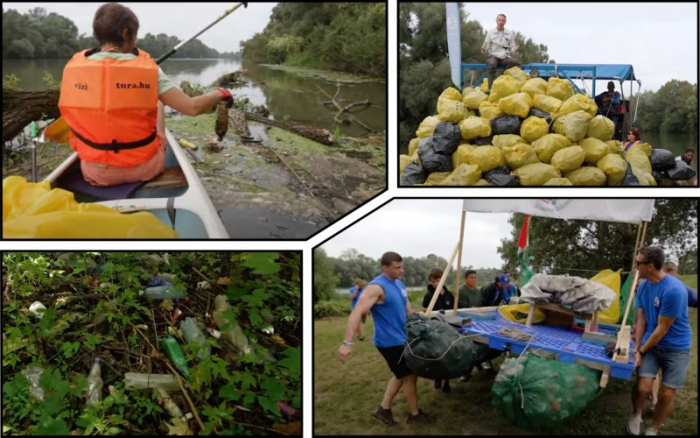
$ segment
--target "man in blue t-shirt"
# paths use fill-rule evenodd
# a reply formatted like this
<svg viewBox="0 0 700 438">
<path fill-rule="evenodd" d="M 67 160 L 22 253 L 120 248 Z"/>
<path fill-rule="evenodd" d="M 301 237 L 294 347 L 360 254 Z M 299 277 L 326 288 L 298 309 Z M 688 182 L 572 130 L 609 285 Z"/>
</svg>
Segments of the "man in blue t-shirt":
<svg viewBox="0 0 700 438">
<path fill-rule="evenodd" d="M 362 293 L 363 289 L 363 284 L 361 280 L 357 280 L 356 285 L 350 288 L 349 291 L 351 303 L 351 313 L 355 307 Z M 356 334 L 358 335 L 358 339 L 362 342 L 365 338 L 365 325 L 367 313 L 361 316 L 361 322 L 358 327 Z"/>
<path fill-rule="evenodd" d="M 347 322 L 344 340 L 337 352 L 342 363 L 349 359 L 352 353 L 353 338 L 361 319 L 361 315 L 371 311 L 375 326 L 373 343 L 385 359 L 394 376 L 389 381 L 381 404 L 372 415 L 388 425 L 395 424 L 391 409 L 393 399 L 402 388 L 409 410 L 408 423 L 432 421 L 434 419 L 418 408 L 417 391 L 416 387 L 417 377 L 407 366 L 403 353 L 406 339 L 406 316 L 413 313 L 404 284 L 399 280 L 403 275 L 402 257 L 394 252 L 387 252 L 381 257 L 382 274 L 373 279 L 365 288 Z"/>
<path fill-rule="evenodd" d="M 683 387 L 686 377 L 692 341 L 692 331 L 688 316 L 688 298 L 686 290 L 681 281 L 663 271 L 664 252 L 659 247 L 643 247 L 636 257 L 636 268 L 642 281 L 639 285 L 635 299 L 635 305 L 638 310 L 635 335 L 635 363 L 637 367 L 637 382 L 633 389 L 633 412 L 628 422 L 628 431 L 634 435 L 639 435 L 642 427 L 642 413 L 647 398 L 651 393 L 653 380 L 661 368 L 663 376 L 652 423 L 646 431 L 645 435 L 656 435 L 660 425 L 672 412 L 675 392 Z"/>
</svg>

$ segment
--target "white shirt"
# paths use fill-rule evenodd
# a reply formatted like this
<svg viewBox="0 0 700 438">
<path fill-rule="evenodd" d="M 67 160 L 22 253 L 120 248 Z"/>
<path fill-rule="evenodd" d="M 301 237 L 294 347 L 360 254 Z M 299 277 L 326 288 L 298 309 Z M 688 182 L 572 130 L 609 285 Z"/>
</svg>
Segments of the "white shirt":
<svg viewBox="0 0 700 438">
<path fill-rule="evenodd" d="M 505 28 L 502 32 L 495 29 L 488 31 L 484 43 L 487 47 L 487 51 L 489 52 L 489 56 L 495 56 L 500 59 L 504 59 L 510 56 L 510 52 L 514 44 L 514 31 Z"/>
</svg>

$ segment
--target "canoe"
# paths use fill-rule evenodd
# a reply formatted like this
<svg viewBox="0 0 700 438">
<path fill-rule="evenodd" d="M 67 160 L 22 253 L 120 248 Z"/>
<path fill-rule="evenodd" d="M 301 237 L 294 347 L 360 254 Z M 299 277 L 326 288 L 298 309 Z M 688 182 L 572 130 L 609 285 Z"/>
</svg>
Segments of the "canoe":
<svg viewBox="0 0 700 438">
<path fill-rule="evenodd" d="M 61 188 L 72 192 L 78 202 L 86 202 L 102 204 L 123 213 L 147 211 L 153 214 L 162 222 L 174 228 L 182 239 L 229 239 L 228 234 L 216 210 L 186 154 L 170 131 L 166 129 L 165 135 L 167 146 L 165 171 L 154 179 L 145 183 L 135 183 L 106 188 L 94 187 L 85 182 L 80 171 L 80 162 L 75 151 L 45 179 L 54 188 Z"/>
</svg>

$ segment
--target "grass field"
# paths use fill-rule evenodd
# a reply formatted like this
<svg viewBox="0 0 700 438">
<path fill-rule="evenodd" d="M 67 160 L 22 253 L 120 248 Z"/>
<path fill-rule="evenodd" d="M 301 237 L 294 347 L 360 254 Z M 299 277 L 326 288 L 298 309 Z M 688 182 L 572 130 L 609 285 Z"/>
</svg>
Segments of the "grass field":
<svg viewBox="0 0 700 438">
<path fill-rule="evenodd" d="M 418 396 L 421 409 L 436 416 L 436 422 L 428 424 L 406 424 L 408 412 L 402 394 L 394 400 L 393 413 L 398 424 L 389 427 L 372 417 L 372 412 L 380 402 L 391 374 L 384 360 L 372 344 L 371 337 L 373 330 L 372 318 L 368 318 L 366 328 L 367 340 L 355 343 L 353 357 L 344 364 L 337 359 L 337 350 L 342 339 L 347 317 L 317 319 L 314 324 L 314 433 L 321 435 L 404 435 L 408 434 L 427 435 L 626 435 L 626 425 L 631 406 L 630 393 L 633 380 L 612 379 L 596 400 L 581 413 L 558 428 L 544 431 L 531 431 L 512 425 L 492 404 L 491 388 L 495 375 L 486 370 L 472 375 L 471 381 L 464 383 L 453 379 L 451 394 L 433 389 L 433 381 L 422 378 L 418 379 Z M 676 393 L 674 413 L 662 425 L 659 432 L 665 435 L 698 435 L 697 378 L 697 343 L 694 343 L 684 389 Z M 697 309 L 691 308 L 689 312 L 694 338 L 697 339 Z M 697 276 L 682 278 L 691 287 L 697 288 Z M 645 427 L 651 424 L 651 414 L 643 414 Z M 502 356 L 493 362 L 497 370 L 503 360 Z M 412 293 L 411 300 L 415 304 L 415 298 Z"/>
</svg>

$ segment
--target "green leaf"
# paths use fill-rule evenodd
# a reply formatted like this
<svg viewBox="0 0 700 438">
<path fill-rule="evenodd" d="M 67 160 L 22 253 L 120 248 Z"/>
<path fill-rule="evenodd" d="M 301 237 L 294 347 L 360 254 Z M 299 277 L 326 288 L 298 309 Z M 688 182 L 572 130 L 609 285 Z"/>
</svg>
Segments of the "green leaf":
<svg viewBox="0 0 700 438">
<path fill-rule="evenodd" d="M 278 400 L 282 399 L 285 391 L 285 387 L 277 380 L 269 379 L 265 379 L 261 384 L 261 386 L 264 390 L 268 398 L 274 400 Z"/>
<path fill-rule="evenodd" d="M 68 426 L 64 420 L 60 418 L 52 418 L 47 414 L 45 413 L 41 420 L 37 429 L 32 432 L 36 435 L 69 435 L 70 433 Z"/>
<path fill-rule="evenodd" d="M 284 367 L 288 369 L 293 374 L 301 374 L 301 353 L 299 347 L 295 347 L 293 348 L 289 348 L 283 351 L 283 354 L 287 357 L 277 362 L 276 365 Z"/>
<path fill-rule="evenodd" d="M 233 401 L 238 401 L 241 397 L 241 393 L 236 387 L 233 383 L 230 383 L 225 386 L 221 388 L 219 392 L 219 396 L 228 400 Z"/>
<path fill-rule="evenodd" d="M 280 408 L 274 401 L 262 396 L 258 396 L 257 400 L 261 407 L 266 411 L 278 416 L 281 416 Z"/>
<path fill-rule="evenodd" d="M 241 372 L 243 373 L 239 373 L 239 380 L 241 383 L 241 389 L 245 391 L 246 391 L 257 384 L 256 380 L 252 375 L 252 374 L 245 372 Z"/>
<path fill-rule="evenodd" d="M 81 344 L 78 342 L 66 342 L 62 344 L 60 348 L 66 358 L 71 358 L 74 352 L 78 351 L 78 348 L 79 350 Z"/>
<path fill-rule="evenodd" d="M 276 252 L 255 252 L 248 254 L 248 259 L 243 264 L 244 267 L 252 268 L 254 273 L 259 274 L 274 274 L 278 272 L 280 268 L 279 263 L 276 261 L 280 255 Z"/>
<path fill-rule="evenodd" d="M 251 308 L 248 315 L 251 323 L 252 323 L 254 327 L 259 327 L 262 323 L 262 317 L 261 317 L 257 308 Z"/>
</svg>

